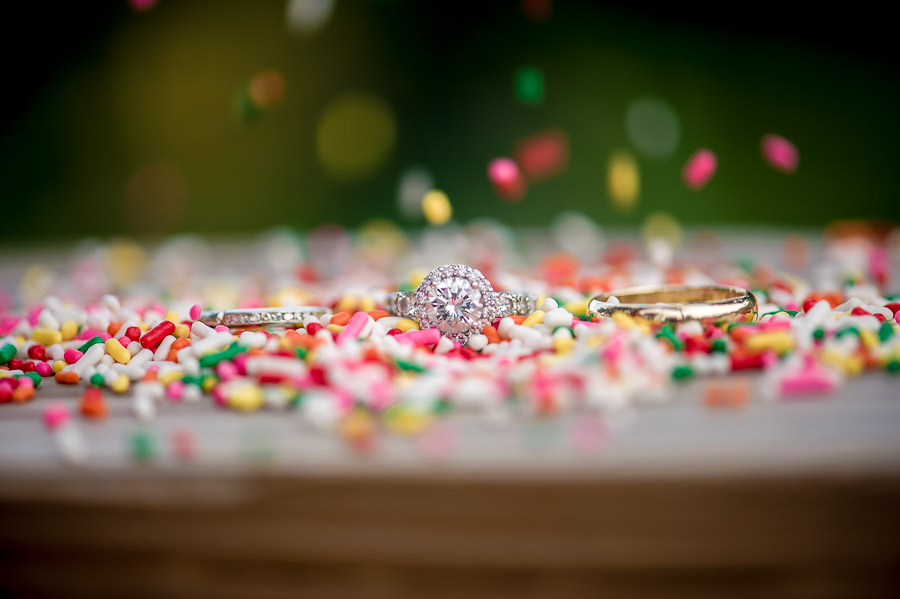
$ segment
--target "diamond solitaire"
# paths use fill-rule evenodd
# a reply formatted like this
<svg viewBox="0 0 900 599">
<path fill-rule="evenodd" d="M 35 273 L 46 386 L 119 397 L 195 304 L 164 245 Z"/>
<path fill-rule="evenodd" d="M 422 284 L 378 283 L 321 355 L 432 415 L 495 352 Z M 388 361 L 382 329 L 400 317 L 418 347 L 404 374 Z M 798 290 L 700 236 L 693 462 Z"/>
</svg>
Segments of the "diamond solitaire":
<svg viewBox="0 0 900 599">
<path fill-rule="evenodd" d="M 495 293 L 492 285 L 479 270 L 463 265 L 446 265 L 430 271 L 414 293 L 406 292 L 389 294 L 387 301 L 388 309 L 395 314 L 416 319 L 422 328 L 437 328 L 444 336 L 464 344 L 472 334 L 480 332 L 496 318 L 514 314 L 529 313 L 535 309 L 535 297 L 520 293 Z"/>
</svg>

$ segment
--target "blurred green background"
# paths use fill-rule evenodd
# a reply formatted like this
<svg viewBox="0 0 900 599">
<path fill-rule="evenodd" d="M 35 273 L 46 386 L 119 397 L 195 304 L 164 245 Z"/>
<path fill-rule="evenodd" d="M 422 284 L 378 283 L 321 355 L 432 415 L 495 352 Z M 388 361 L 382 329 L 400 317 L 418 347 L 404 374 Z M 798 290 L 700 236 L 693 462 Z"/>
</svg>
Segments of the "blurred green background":
<svg viewBox="0 0 900 599">
<path fill-rule="evenodd" d="M 580 210 L 602 224 L 638 224 L 651 212 L 665 210 L 686 223 L 774 223 L 814 227 L 840 217 L 897 218 L 898 78 L 884 50 L 890 40 L 871 40 L 887 27 L 868 15 L 877 31 L 862 31 L 836 14 L 826 30 L 804 31 L 804 13 L 745 15 L 742 26 L 730 15 L 668 12 L 645 14 L 625 7 L 563 2 L 449 3 L 386 1 L 263 1 L 125 0 L 92 4 L 36 5 L 6 19 L 14 33 L 3 42 L 9 63 L 0 133 L 0 192 L 10 225 L 4 228 L 5 239 L 122 235 L 155 236 L 188 231 L 211 233 L 252 232 L 280 224 L 307 229 L 327 222 L 354 227 L 376 217 L 412 225 L 425 222 L 398 209 L 398 185 L 410 168 L 419 166 L 450 199 L 458 223 L 487 215 L 511 224 L 542 225 L 564 210 Z M 564 171 L 531 186 L 517 203 L 498 199 L 485 172 L 491 159 L 510 155 L 519 139 L 550 127 L 568 137 L 571 156 Z M 649 97 L 676 126 L 674 146 L 651 155 L 637 147 L 625 121 L 628 110 Z M 616 151 L 632 155 L 638 168 L 641 192 L 631 209 L 618 208 L 609 197 L 607 162 Z M 776 171 L 760 155 L 760 140 L 767 132 L 782 135 L 799 149 L 800 166 L 793 174 Z M 685 160 L 699 148 L 709 148 L 718 156 L 718 171 L 702 190 L 690 190 L 681 179 Z M 528 66 L 543 84 L 516 93 L 515 73 Z M 262 101 L 252 99 L 251 82 L 262 74 Z M 349 96 L 350 120 L 333 116 Z M 343 155 L 357 163 L 340 166 Z"/>
</svg>

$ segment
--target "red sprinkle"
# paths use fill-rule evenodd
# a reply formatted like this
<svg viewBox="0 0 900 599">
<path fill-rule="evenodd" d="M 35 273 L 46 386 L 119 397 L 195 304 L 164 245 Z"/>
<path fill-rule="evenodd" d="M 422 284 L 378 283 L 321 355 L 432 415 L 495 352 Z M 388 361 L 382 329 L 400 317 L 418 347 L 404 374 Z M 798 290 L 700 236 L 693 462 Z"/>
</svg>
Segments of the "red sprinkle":
<svg viewBox="0 0 900 599">
<path fill-rule="evenodd" d="M 45 346 L 38 344 L 32 346 L 28 349 L 27 353 L 29 357 L 35 360 L 43 360 L 46 354 Z"/>
<path fill-rule="evenodd" d="M 133 341 L 139 341 L 141 337 L 141 330 L 136 326 L 132 326 L 127 328 L 124 335 Z"/>
<path fill-rule="evenodd" d="M 314 336 L 318 331 L 324 329 L 323 325 L 316 323 L 310 323 L 305 327 L 308 334 Z"/>
<path fill-rule="evenodd" d="M 167 336 L 173 333 L 175 329 L 175 324 L 167 320 L 165 320 L 143 335 L 140 340 L 142 347 L 149 349 L 153 349 Z"/>
</svg>

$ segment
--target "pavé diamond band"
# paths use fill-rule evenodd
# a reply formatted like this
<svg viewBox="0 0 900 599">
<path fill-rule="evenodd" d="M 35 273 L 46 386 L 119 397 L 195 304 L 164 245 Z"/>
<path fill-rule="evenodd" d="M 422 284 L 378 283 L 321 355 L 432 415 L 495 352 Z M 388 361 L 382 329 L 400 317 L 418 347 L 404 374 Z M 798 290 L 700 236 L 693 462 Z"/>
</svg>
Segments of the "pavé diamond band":
<svg viewBox="0 0 900 599">
<path fill-rule="evenodd" d="M 330 313 L 329 308 L 318 306 L 302 306 L 300 307 L 267 307 L 263 308 L 208 311 L 201 314 L 198 320 L 209 326 L 225 325 L 231 328 L 251 328 L 269 326 L 298 326 L 303 324 L 304 319 L 310 316 L 317 317 Z"/>
<path fill-rule="evenodd" d="M 593 298 L 588 306 L 588 314 L 592 317 L 610 317 L 618 313 L 659 323 L 693 320 L 708 322 L 731 322 L 754 321 L 757 315 L 757 302 L 755 296 L 747 290 L 739 287 L 721 285 L 693 286 L 661 285 L 634 287 L 609 292 Z"/>
<path fill-rule="evenodd" d="M 388 294 L 386 301 L 387 310 L 393 314 L 417 320 L 422 328 L 437 328 L 445 336 L 461 342 L 467 341 L 470 335 L 479 332 L 496 318 L 514 315 L 527 315 L 537 309 L 537 296 L 525 293 L 495 292 L 491 284 L 481 272 L 469 266 L 453 264 L 434 269 L 424 278 L 415 292 L 400 292 Z"/>
</svg>

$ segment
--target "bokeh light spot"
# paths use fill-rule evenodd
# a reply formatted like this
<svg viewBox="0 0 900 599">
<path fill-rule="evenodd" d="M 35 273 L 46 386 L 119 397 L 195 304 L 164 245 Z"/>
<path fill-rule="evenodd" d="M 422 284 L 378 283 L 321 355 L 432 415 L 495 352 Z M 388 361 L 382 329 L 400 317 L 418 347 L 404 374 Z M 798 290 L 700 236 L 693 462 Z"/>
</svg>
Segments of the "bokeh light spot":
<svg viewBox="0 0 900 599">
<path fill-rule="evenodd" d="M 672 248 L 677 248 L 681 245 L 683 238 L 683 228 L 676 218 L 666 212 L 655 212 L 648 215 L 642 226 L 642 235 L 646 243 L 650 244 L 652 242 L 659 239 L 664 240 L 669 243 Z"/>
<path fill-rule="evenodd" d="M 786 139 L 776 134 L 766 134 L 761 141 L 761 151 L 764 158 L 771 167 L 779 171 L 786 173 L 793 173 L 797 168 L 799 164 L 799 153 L 794 145 Z"/>
<path fill-rule="evenodd" d="M 513 202 L 521 199 L 524 195 L 526 190 L 526 186 L 519 168 L 517 164 L 509 158 L 497 158 L 489 163 L 487 171 L 488 177 L 497 195 L 502 199 Z"/>
<path fill-rule="evenodd" d="M 711 150 L 705 149 L 699 149 L 691 156 L 685 164 L 682 173 L 682 177 L 685 184 L 691 189 L 698 190 L 706 186 L 717 170 L 717 157 Z"/>
<path fill-rule="evenodd" d="M 677 148 L 680 140 L 681 130 L 678 114 L 668 103 L 658 98 L 652 97 L 644 97 L 634 100 L 628 107 L 626 113 L 626 131 L 631 142 L 639 152 L 648 157 L 655 158 L 666 158 L 672 155 Z"/>
<path fill-rule="evenodd" d="M 612 202 L 616 207 L 622 210 L 631 210 L 637 202 L 640 190 L 640 182 L 639 169 L 636 161 L 630 153 L 624 152 L 615 152 L 609 159 L 607 171 L 607 182 L 609 195 Z"/>
<path fill-rule="evenodd" d="M 523 14 L 527 19 L 536 22 L 546 21 L 552 14 L 552 0 L 521 0 L 521 6 Z"/>
<path fill-rule="evenodd" d="M 328 21 L 333 11 L 334 5 L 334 0 L 289 0 L 286 6 L 286 19 L 289 30 L 299 34 L 311 34 L 322 28 Z"/>
<path fill-rule="evenodd" d="M 145 12 L 150 10 L 156 6 L 158 0 L 129 0 L 129 3 L 133 10 L 140 12 Z"/>
<path fill-rule="evenodd" d="M 397 194 L 398 210 L 406 219 L 415 220 L 422 217 L 422 200 L 425 194 L 433 188 L 434 183 L 432 174 L 425 167 L 415 166 L 406 170 L 398 181 Z"/>
<path fill-rule="evenodd" d="M 372 176 L 389 156 L 394 146 L 396 135 L 395 119 L 388 105 L 379 98 L 369 93 L 353 92 L 337 98 L 327 106 L 319 121 L 316 139 L 318 157 L 325 171 L 334 178 L 346 180 L 360 180 Z"/>
<path fill-rule="evenodd" d="M 427 221 L 433 225 L 442 225 L 448 222 L 452 216 L 452 207 L 446 194 L 440 190 L 434 189 L 427 192 L 422 199 L 422 211 Z"/>
<path fill-rule="evenodd" d="M 539 104 L 543 102 L 544 96 L 544 80 L 543 73 L 535 67 L 527 66 L 522 66 L 516 72 L 514 78 L 514 89 L 515 97 L 521 102 L 525 104 Z"/>
<path fill-rule="evenodd" d="M 279 103 L 283 100 L 285 91 L 285 81 L 283 76 L 279 72 L 269 69 L 261 71 L 254 75 L 250 82 L 248 92 L 250 98 L 257 107 L 264 108 L 269 108 Z"/>
<path fill-rule="evenodd" d="M 516 146 L 514 150 L 514 157 L 528 181 L 535 182 L 549 178 L 560 173 L 567 167 L 569 159 L 569 140 L 565 133 L 557 129 L 548 129 L 522 139 Z"/>
</svg>

